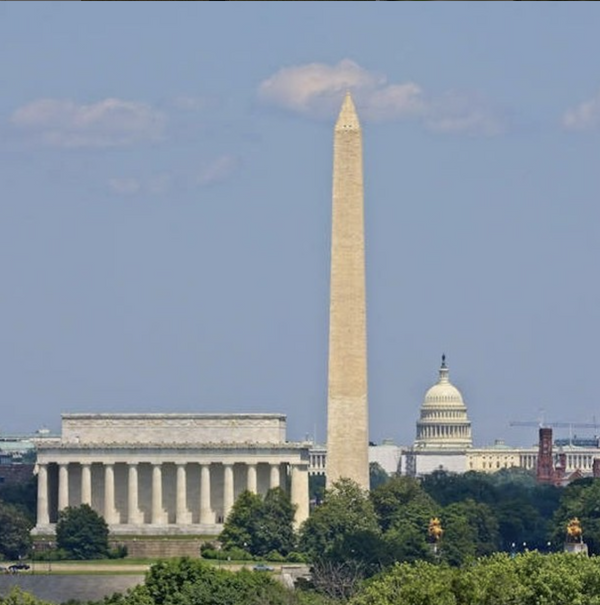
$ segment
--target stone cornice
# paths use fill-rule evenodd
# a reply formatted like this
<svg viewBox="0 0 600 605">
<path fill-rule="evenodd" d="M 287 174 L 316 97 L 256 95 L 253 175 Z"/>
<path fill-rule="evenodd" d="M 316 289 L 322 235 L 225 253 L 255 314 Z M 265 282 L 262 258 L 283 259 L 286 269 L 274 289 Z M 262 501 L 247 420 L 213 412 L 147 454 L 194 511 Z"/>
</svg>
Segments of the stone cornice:
<svg viewBox="0 0 600 605">
<path fill-rule="evenodd" d="M 130 449 L 139 451 L 151 449 L 200 450 L 222 450 L 226 451 L 256 449 L 265 450 L 310 450 L 310 444 L 299 442 L 271 443 L 259 443 L 255 442 L 237 443 L 222 443 L 218 442 L 212 443 L 173 443 L 165 442 L 143 443 L 102 442 L 85 443 L 69 442 L 41 443 L 37 446 L 38 451 L 49 450 L 87 450 L 110 449 Z"/>
<path fill-rule="evenodd" d="M 62 413 L 62 419 L 73 419 L 77 420 L 88 419 L 122 419 L 126 420 L 139 419 L 176 419 L 180 418 L 185 419 L 234 419 L 238 420 L 245 419 L 272 419 L 285 420 L 287 415 L 280 413 Z"/>
</svg>

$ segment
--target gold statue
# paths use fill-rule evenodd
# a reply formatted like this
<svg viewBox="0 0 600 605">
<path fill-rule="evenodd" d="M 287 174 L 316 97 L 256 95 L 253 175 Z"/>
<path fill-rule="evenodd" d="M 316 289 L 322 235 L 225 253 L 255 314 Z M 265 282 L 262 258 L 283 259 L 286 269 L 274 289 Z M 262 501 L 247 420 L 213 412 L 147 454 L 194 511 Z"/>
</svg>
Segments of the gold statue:
<svg viewBox="0 0 600 605">
<path fill-rule="evenodd" d="M 439 518 L 435 517 L 430 520 L 428 529 L 428 533 L 433 542 L 438 543 L 442 536 L 444 531 L 441 525 Z"/>
<path fill-rule="evenodd" d="M 575 517 L 570 519 L 567 525 L 567 541 L 572 542 L 582 542 L 582 530 L 579 519 Z"/>
</svg>

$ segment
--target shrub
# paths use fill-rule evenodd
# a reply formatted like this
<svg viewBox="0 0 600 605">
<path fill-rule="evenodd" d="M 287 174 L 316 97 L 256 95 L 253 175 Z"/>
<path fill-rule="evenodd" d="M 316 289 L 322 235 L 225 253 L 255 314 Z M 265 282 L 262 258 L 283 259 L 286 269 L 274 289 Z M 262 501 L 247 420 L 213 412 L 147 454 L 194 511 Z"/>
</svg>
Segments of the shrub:
<svg viewBox="0 0 600 605">
<path fill-rule="evenodd" d="M 286 561 L 286 558 L 277 551 L 270 551 L 265 557 L 268 561 L 277 562 L 282 562 Z"/>
<path fill-rule="evenodd" d="M 296 551 L 293 551 L 289 553 L 285 559 L 287 562 L 294 563 L 305 563 L 307 562 L 306 558 L 303 554 Z"/>
<path fill-rule="evenodd" d="M 108 555 L 109 559 L 122 559 L 128 556 L 128 550 L 126 545 L 120 544 L 115 546 L 109 550 Z"/>
</svg>

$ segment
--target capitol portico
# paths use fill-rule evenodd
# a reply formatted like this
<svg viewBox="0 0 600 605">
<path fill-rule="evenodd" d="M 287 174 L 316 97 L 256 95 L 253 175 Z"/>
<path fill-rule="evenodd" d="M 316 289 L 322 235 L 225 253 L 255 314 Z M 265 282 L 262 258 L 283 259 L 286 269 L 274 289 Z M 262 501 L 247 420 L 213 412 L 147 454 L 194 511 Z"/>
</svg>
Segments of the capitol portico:
<svg viewBox="0 0 600 605">
<path fill-rule="evenodd" d="M 37 524 L 33 534 L 53 533 L 59 512 L 66 507 L 88 504 L 106 520 L 112 535 L 155 535 L 170 534 L 216 535 L 239 494 L 245 490 L 262 494 L 275 487 L 289 488 L 292 503 L 297 506 L 295 521 L 297 526 L 308 517 L 308 445 L 286 441 L 286 418 L 279 414 L 63 414 L 61 437 L 53 440 L 46 439 L 37 444 L 38 501 Z"/>
</svg>

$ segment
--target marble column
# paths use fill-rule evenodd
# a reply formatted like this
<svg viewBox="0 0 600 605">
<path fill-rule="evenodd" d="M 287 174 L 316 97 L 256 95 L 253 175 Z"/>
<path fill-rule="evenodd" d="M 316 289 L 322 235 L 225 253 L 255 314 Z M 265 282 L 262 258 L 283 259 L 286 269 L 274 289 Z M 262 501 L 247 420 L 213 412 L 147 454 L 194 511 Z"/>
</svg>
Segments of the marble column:
<svg viewBox="0 0 600 605">
<path fill-rule="evenodd" d="M 202 464 L 201 467 L 200 501 L 200 524 L 214 524 L 215 520 L 214 513 L 211 508 L 211 497 L 210 482 L 211 478 L 210 469 L 210 464 Z"/>
<path fill-rule="evenodd" d="M 69 506 L 69 482 L 68 463 L 60 463 L 58 466 L 59 470 L 58 479 L 59 486 L 58 497 L 58 512 Z"/>
<path fill-rule="evenodd" d="M 224 480 L 223 503 L 223 515 L 225 521 L 230 512 L 234 502 L 234 481 L 233 464 L 224 464 Z"/>
<path fill-rule="evenodd" d="M 308 464 L 302 463 L 300 464 L 293 464 L 291 470 L 291 502 L 297 506 L 294 521 L 294 525 L 297 529 L 308 517 L 309 513 L 309 498 L 308 475 Z"/>
<path fill-rule="evenodd" d="M 257 468 L 256 464 L 247 464 L 247 490 L 255 494 L 257 493 Z"/>
<path fill-rule="evenodd" d="M 113 524 L 116 522 L 115 497 L 114 464 L 104 464 L 104 518 L 107 524 Z"/>
<path fill-rule="evenodd" d="M 90 463 L 82 463 L 81 470 L 81 503 L 86 504 L 91 506 L 92 500 L 91 470 L 91 466 Z"/>
<path fill-rule="evenodd" d="M 127 524 L 135 525 L 140 522 L 140 515 L 138 499 L 138 468 L 136 463 L 130 463 L 128 469 L 128 511 Z"/>
<path fill-rule="evenodd" d="M 48 485 L 47 464 L 38 464 L 38 486 L 37 509 L 37 525 L 47 525 L 51 522 L 49 521 L 48 498 Z"/>
<path fill-rule="evenodd" d="M 280 487 L 280 467 L 279 462 L 275 464 L 271 464 L 270 471 L 270 489 L 276 488 Z"/>
<path fill-rule="evenodd" d="M 151 524 L 161 524 L 164 522 L 164 518 L 162 504 L 162 468 L 161 464 L 153 464 L 152 485 L 152 505 Z"/>
<path fill-rule="evenodd" d="M 176 485 L 176 524 L 181 525 L 190 524 L 190 514 L 187 508 L 187 486 L 186 463 L 177 464 Z"/>
</svg>

